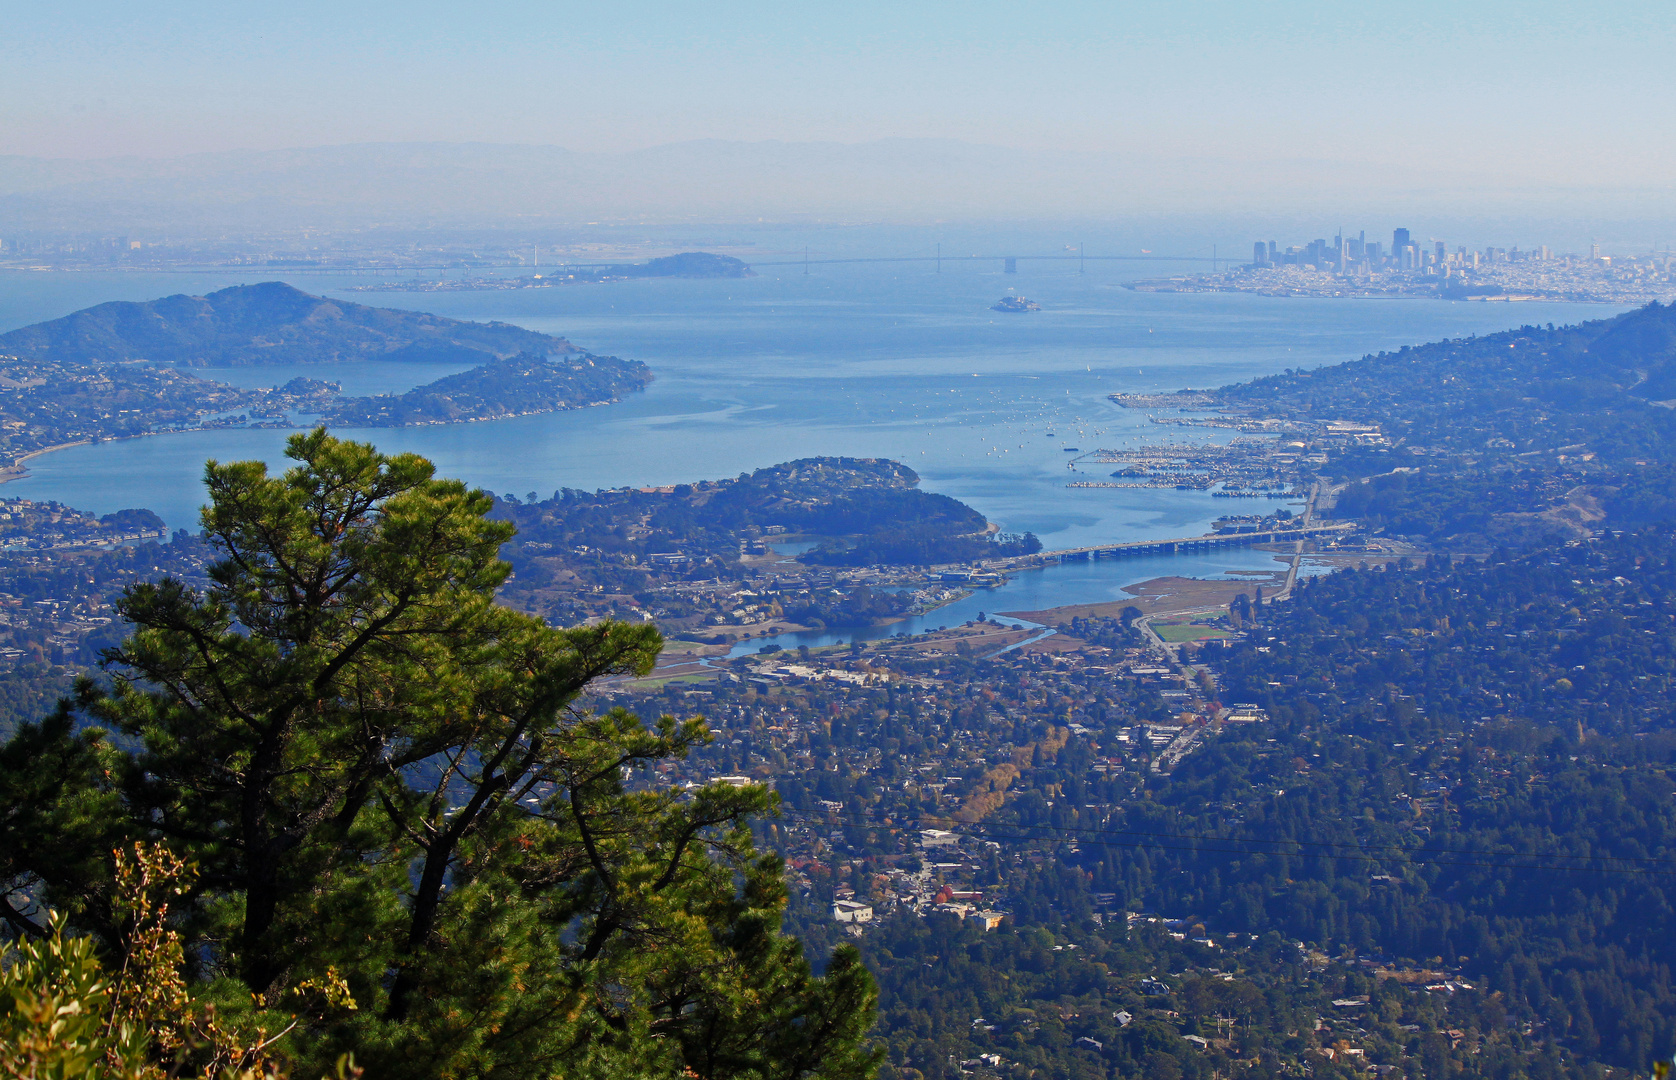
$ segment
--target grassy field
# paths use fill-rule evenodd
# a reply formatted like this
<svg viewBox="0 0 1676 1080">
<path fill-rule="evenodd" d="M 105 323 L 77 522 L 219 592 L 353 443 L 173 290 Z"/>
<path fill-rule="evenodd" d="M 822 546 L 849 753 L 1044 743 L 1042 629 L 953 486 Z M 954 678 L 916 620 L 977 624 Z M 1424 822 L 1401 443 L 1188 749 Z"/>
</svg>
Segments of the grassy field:
<svg viewBox="0 0 1676 1080">
<path fill-rule="evenodd" d="M 1188 624 L 1155 624 L 1153 628 L 1160 638 L 1166 642 L 1175 643 L 1201 640 L 1211 638 L 1225 638 L 1231 636 L 1228 632 L 1207 626 Z"/>
</svg>

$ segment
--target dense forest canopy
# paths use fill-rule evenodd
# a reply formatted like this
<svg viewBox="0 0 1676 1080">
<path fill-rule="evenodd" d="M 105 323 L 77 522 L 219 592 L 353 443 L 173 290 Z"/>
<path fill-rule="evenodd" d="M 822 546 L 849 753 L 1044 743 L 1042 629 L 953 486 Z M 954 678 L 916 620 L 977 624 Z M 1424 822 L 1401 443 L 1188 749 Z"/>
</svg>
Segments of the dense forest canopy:
<svg viewBox="0 0 1676 1080">
<path fill-rule="evenodd" d="M 1602 1067 L 1644 1069 L 1676 1041 L 1676 713 L 1669 686 L 1676 673 L 1676 535 L 1651 529 L 1521 557 L 1349 571 L 1311 580 L 1289 604 L 1257 606 L 1246 641 L 1210 656 L 1223 699 L 1260 705 L 1269 722 L 1227 728 L 1169 774 L 1104 769 L 1113 740 L 1154 707 L 1143 698 L 1045 697 L 1032 709 L 1032 674 L 995 661 L 961 661 L 949 709 L 926 712 L 909 687 L 832 708 L 831 749 L 883 745 L 914 753 L 922 730 L 952 741 L 992 733 L 1015 744 L 1004 798 L 968 826 L 894 793 L 888 754 L 876 771 L 816 769 L 781 782 L 788 806 L 812 814 L 841 803 L 854 877 L 824 871 L 815 882 L 860 884 L 900 859 L 880 823 L 964 828 L 981 890 L 1009 912 L 1014 935 L 990 935 L 953 919 L 895 917 L 860 943 L 881 984 L 882 1032 L 902 1076 L 955 1076 L 947 1061 L 992 1053 L 1066 1076 L 1208 1077 L 1229 1066 L 1278 1077 L 1308 1061 L 1318 1076 L 1340 1070 L 1310 1050 L 1346 1038 L 1381 1062 L 1411 1061 L 1409 1075 L 1492 1078 L 1602 1074 Z M 816 912 L 796 908 L 798 929 L 813 941 L 837 940 Z M 1083 733 L 1043 740 L 1056 711 Z M 971 771 L 948 791 L 981 792 L 986 781 Z M 1214 1053 L 1182 1043 L 1182 1032 L 1219 1040 Z M 1063 631 L 1134 639 L 1087 624 Z M 1325 1016 L 1333 1036 L 1304 1038 Z M 1228 1019 L 1244 1034 L 1223 1045 Z"/>
<path fill-rule="evenodd" d="M 581 547 L 642 557 L 675 550 L 691 556 L 736 556 L 741 537 L 775 533 L 824 539 L 803 561 L 831 565 L 922 565 L 1018 554 L 1041 548 L 1035 537 L 1010 537 L 994 543 L 982 514 L 955 499 L 918 490 L 919 477 L 909 467 L 890 460 L 836 458 L 799 459 L 729 479 L 676 485 L 667 489 L 615 489 L 591 493 L 564 488 L 545 501 L 504 500 L 496 512 L 517 524 L 523 551 Z"/>
</svg>

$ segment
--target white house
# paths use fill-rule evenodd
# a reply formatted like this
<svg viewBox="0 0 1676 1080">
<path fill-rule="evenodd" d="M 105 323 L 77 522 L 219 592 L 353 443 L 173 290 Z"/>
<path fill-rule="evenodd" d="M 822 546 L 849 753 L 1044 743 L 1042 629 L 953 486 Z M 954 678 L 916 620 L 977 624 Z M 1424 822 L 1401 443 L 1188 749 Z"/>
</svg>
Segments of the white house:
<svg viewBox="0 0 1676 1080">
<path fill-rule="evenodd" d="M 863 923 L 872 921 L 874 917 L 874 909 L 869 905 L 851 900 L 838 900 L 833 903 L 832 916 L 835 921 L 846 923 Z"/>
</svg>

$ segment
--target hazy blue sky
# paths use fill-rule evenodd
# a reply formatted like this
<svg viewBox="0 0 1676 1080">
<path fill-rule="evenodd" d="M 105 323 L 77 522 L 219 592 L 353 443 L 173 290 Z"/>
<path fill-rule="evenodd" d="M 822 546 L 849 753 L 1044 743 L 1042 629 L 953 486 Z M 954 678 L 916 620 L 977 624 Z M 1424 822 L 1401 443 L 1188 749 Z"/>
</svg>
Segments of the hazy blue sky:
<svg viewBox="0 0 1676 1080">
<path fill-rule="evenodd" d="M 58 0 L 9 8 L 0 77 L 0 153 L 79 157 L 404 140 L 524 142 L 613 151 L 696 138 L 860 141 L 888 137 L 946 137 L 1018 147 L 1395 163 L 1426 171 L 1460 169 L 1513 182 L 1658 186 L 1676 175 L 1676 117 L 1669 4 L 1504 2 L 1298 3 L 661 3 L 645 0 L 527 3 L 425 2 L 149 3 L 130 0 Z"/>
</svg>

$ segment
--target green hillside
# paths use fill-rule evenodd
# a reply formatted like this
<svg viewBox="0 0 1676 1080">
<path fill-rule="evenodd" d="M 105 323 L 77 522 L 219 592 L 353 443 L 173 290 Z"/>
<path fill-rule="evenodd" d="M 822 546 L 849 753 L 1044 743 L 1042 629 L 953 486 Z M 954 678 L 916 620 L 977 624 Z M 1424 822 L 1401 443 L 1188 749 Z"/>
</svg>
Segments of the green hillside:
<svg viewBox="0 0 1676 1080">
<path fill-rule="evenodd" d="M 506 324 L 465 322 L 430 314 L 372 307 L 311 295 L 279 281 L 229 287 L 201 297 L 177 295 L 146 302 L 110 302 L 0 335 L 0 354 L 64 363 L 145 360 L 196 366 L 225 366 L 365 360 L 482 362 L 526 352 L 548 354 L 576 351 L 566 340 Z"/>
</svg>

